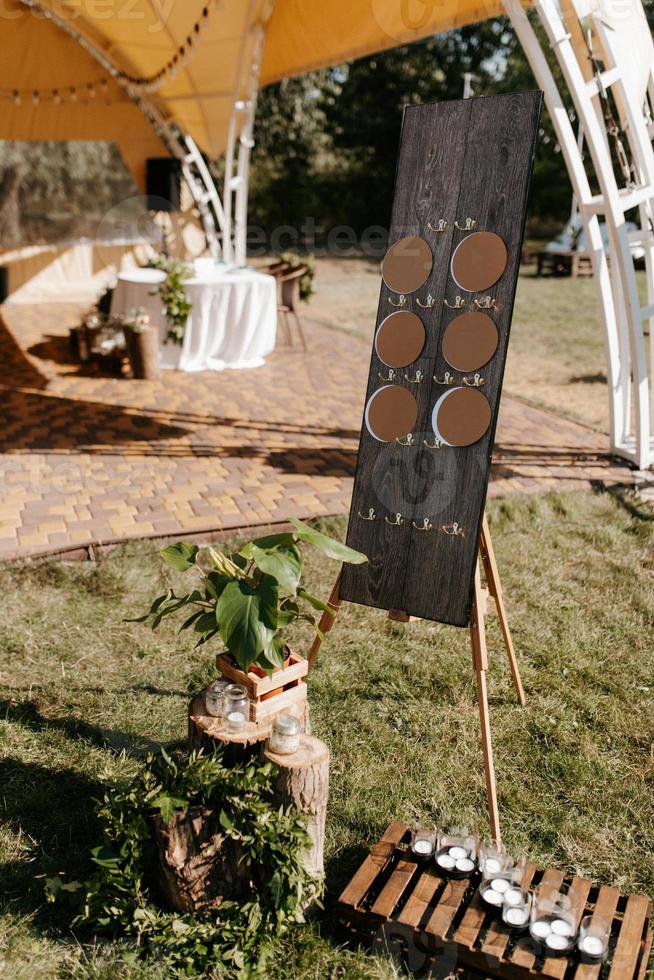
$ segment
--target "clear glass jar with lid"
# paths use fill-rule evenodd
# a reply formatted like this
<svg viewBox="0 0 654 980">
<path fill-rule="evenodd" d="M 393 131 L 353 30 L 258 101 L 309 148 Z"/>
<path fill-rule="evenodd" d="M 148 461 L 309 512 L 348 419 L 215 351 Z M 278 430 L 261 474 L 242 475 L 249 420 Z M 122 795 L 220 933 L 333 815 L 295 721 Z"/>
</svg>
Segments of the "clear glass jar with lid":
<svg viewBox="0 0 654 980">
<path fill-rule="evenodd" d="M 204 692 L 205 707 L 208 715 L 219 718 L 223 716 L 224 710 L 224 698 L 226 690 L 230 686 L 230 682 L 222 678 L 218 678 L 208 685 Z"/>
<path fill-rule="evenodd" d="M 301 725 L 298 719 L 289 714 L 280 714 L 274 719 L 273 723 L 272 732 L 268 744 L 270 751 L 281 755 L 292 754 L 299 748 L 301 731 Z"/>
</svg>

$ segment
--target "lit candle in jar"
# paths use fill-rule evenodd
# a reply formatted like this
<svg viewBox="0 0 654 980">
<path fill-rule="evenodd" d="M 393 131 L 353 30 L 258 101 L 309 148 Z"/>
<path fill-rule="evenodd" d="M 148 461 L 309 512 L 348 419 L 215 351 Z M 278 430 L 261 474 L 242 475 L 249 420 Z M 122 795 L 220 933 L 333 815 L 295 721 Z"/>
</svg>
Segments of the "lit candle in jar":
<svg viewBox="0 0 654 980">
<path fill-rule="evenodd" d="M 508 855 L 503 845 L 490 838 L 486 838 L 480 843 L 478 860 L 480 870 L 486 879 L 491 879 L 495 874 L 500 874 L 512 868 L 515 862 L 512 856 Z"/>
<path fill-rule="evenodd" d="M 230 711 L 226 717 L 227 729 L 233 732 L 239 731 L 245 726 L 246 720 L 245 714 L 241 711 Z"/>
<path fill-rule="evenodd" d="M 466 828 L 453 828 L 449 831 L 442 832 L 439 836 L 436 860 L 437 865 L 451 876 L 463 878 L 470 876 L 476 868 L 476 839 L 470 836 Z"/>
<path fill-rule="evenodd" d="M 411 846 L 412 851 L 417 858 L 426 859 L 433 855 L 435 847 L 435 835 L 433 831 L 426 829 L 422 829 L 418 828 L 413 832 Z"/>
<path fill-rule="evenodd" d="M 235 732 L 240 730 L 245 727 L 249 712 L 249 701 L 247 690 L 243 685 L 235 684 L 230 684 L 225 693 L 224 700 L 224 717 L 226 726 L 229 731 Z"/>
<path fill-rule="evenodd" d="M 577 930 L 578 917 L 581 910 L 579 894 L 572 888 L 565 884 L 557 886 L 545 881 L 537 887 L 534 894 L 530 932 L 533 938 L 541 944 L 545 953 L 552 955 L 567 955 L 574 946 Z"/>
<path fill-rule="evenodd" d="M 522 930 L 526 928 L 529 922 L 529 918 L 532 898 L 529 892 L 515 886 L 512 886 L 504 892 L 503 899 L 502 919 L 505 924 L 511 928 L 517 930 Z"/>
<path fill-rule="evenodd" d="M 545 940 L 545 945 L 550 949 L 556 952 L 562 952 L 567 950 L 571 946 L 569 938 L 561 934 L 550 933 Z"/>
<path fill-rule="evenodd" d="M 601 962 L 606 958 L 608 951 L 611 927 L 611 919 L 600 915 L 593 914 L 584 917 L 580 925 L 578 947 L 582 961 L 593 963 Z"/>
</svg>

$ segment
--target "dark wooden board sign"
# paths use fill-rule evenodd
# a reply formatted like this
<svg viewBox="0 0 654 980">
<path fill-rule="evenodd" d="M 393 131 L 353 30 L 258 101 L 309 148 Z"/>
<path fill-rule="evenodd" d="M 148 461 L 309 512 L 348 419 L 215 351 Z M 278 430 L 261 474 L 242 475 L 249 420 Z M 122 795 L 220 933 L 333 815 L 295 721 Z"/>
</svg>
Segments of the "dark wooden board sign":
<svg viewBox="0 0 654 980">
<path fill-rule="evenodd" d="M 400 309 L 417 314 L 425 326 L 426 342 L 419 357 L 407 367 L 392 371 L 381 360 L 373 347 L 365 405 L 382 386 L 392 384 L 408 389 L 417 400 L 418 418 L 410 435 L 386 443 L 370 435 L 364 415 L 347 537 L 347 544 L 368 554 L 368 564 L 343 566 L 339 598 L 462 627 L 469 626 L 473 584 L 522 244 L 527 199 L 542 101 L 541 92 L 523 93 L 406 107 L 404 111 L 388 248 L 404 237 L 416 236 L 429 244 L 434 259 L 424 284 L 402 297 L 382 280 L 375 332 L 390 313 Z M 487 398 L 491 410 L 490 425 L 479 440 L 466 447 L 438 446 L 431 419 L 438 398 L 456 386 L 475 388 Z M 447 326 L 460 314 L 484 309 L 498 327 L 497 351 L 477 373 L 456 372 L 443 356 L 442 339 Z M 488 259 L 491 276 L 502 263 L 502 250 L 493 236 L 499 236 L 507 251 L 506 266 L 495 283 L 481 292 L 468 292 L 452 278 L 452 255 L 459 244 L 479 232 L 492 232 L 485 240 L 495 249 Z M 476 263 L 480 248 L 467 249 Z"/>
</svg>

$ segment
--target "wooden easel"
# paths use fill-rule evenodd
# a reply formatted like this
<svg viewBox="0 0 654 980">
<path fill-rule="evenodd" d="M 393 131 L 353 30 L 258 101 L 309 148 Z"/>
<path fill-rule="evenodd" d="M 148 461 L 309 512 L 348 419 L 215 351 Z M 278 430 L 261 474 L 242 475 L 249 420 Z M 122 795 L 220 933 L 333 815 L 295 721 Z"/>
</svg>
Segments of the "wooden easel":
<svg viewBox="0 0 654 980">
<path fill-rule="evenodd" d="M 526 701 L 508 623 L 496 561 L 487 520 L 484 513 L 479 544 L 479 554 L 484 568 L 486 586 L 482 585 L 478 562 L 475 573 L 473 598 L 469 625 L 476 681 L 490 823 L 493 838 L 499 843 L 501 839 L 495 774 L 492 745 L 486 676 L 488 665 L 485 622 L 489 594 L 494 600 L 514 685 L 521 705 Z M 333 612 L 324 612 L 319 623 L 319 628 L 323 636 L 331 630 L 341 604 L 339 596 L 340 571 L 327 604 Z M 308 661 L 310 671 L 318 654 L 322 641 L 318 634 L 309 650 Z M 400 610 L 391 610 L 388 617 L 399 622 L 409 622 L 413 618 Z"/>
</svg>

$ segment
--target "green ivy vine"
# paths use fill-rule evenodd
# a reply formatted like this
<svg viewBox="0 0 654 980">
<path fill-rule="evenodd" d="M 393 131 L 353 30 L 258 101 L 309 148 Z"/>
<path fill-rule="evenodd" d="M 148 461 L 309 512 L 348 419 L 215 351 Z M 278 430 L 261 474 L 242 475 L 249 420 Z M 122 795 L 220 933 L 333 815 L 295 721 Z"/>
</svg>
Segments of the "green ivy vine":
<svg viewBox="0 0 654 980">
<path fill-rule="evenodd" d="M 186 324 L 192 309 L 192 305 L 189 301 L 184 287 L 184 281 L 193 275 L 192 269 L 186 263 L 161 253 L 148 261 L 147 267 L 161 270 L 166 273 L 166 278 L 154 293 L 158 292 L 165 305 L 168 324 L 167 339 L 182 346 L 184 338 Z"/>
<path fill-rule="evenodd" d="M 140 956 L 164 958 L 173 976 L 204 976 L 224 978 L 263 977 L 276 941 L 292 923 L 304 922 L 304 909 L 319 898 L 322 883 L 306 870 L 301 856 L 310 844 L 303 817 L 292 809 L 279 807 L 274 794 L 275 766 L 253 762 L 225 768 L 220 748 L 212 754 L 193 753 L 189 759 L 177 760 L 164 752 L 148 757 L 140 773 L 128 785 L 110 784 L 95 808 L 103 831 L 103 843 L 91 852 L 96 871 L 85 881 L 67 881 L 61 876 L 47 879 L 46 892 L 49 902 L 68 896 L 77 910 L 71 924 L 91 926 L 96 932 L 133 937 Z M 151 816 L 158 813 L 167 823 L 177 811 L 198 805 L 210 806 L 218 812 L 222 832 L 240 845 L 254 884 L 245 902 L 223 901 L 217 910 L 188 913 L 165 911 L 156 902 L 155 872 L 157 857 Z"/>
</svg>

